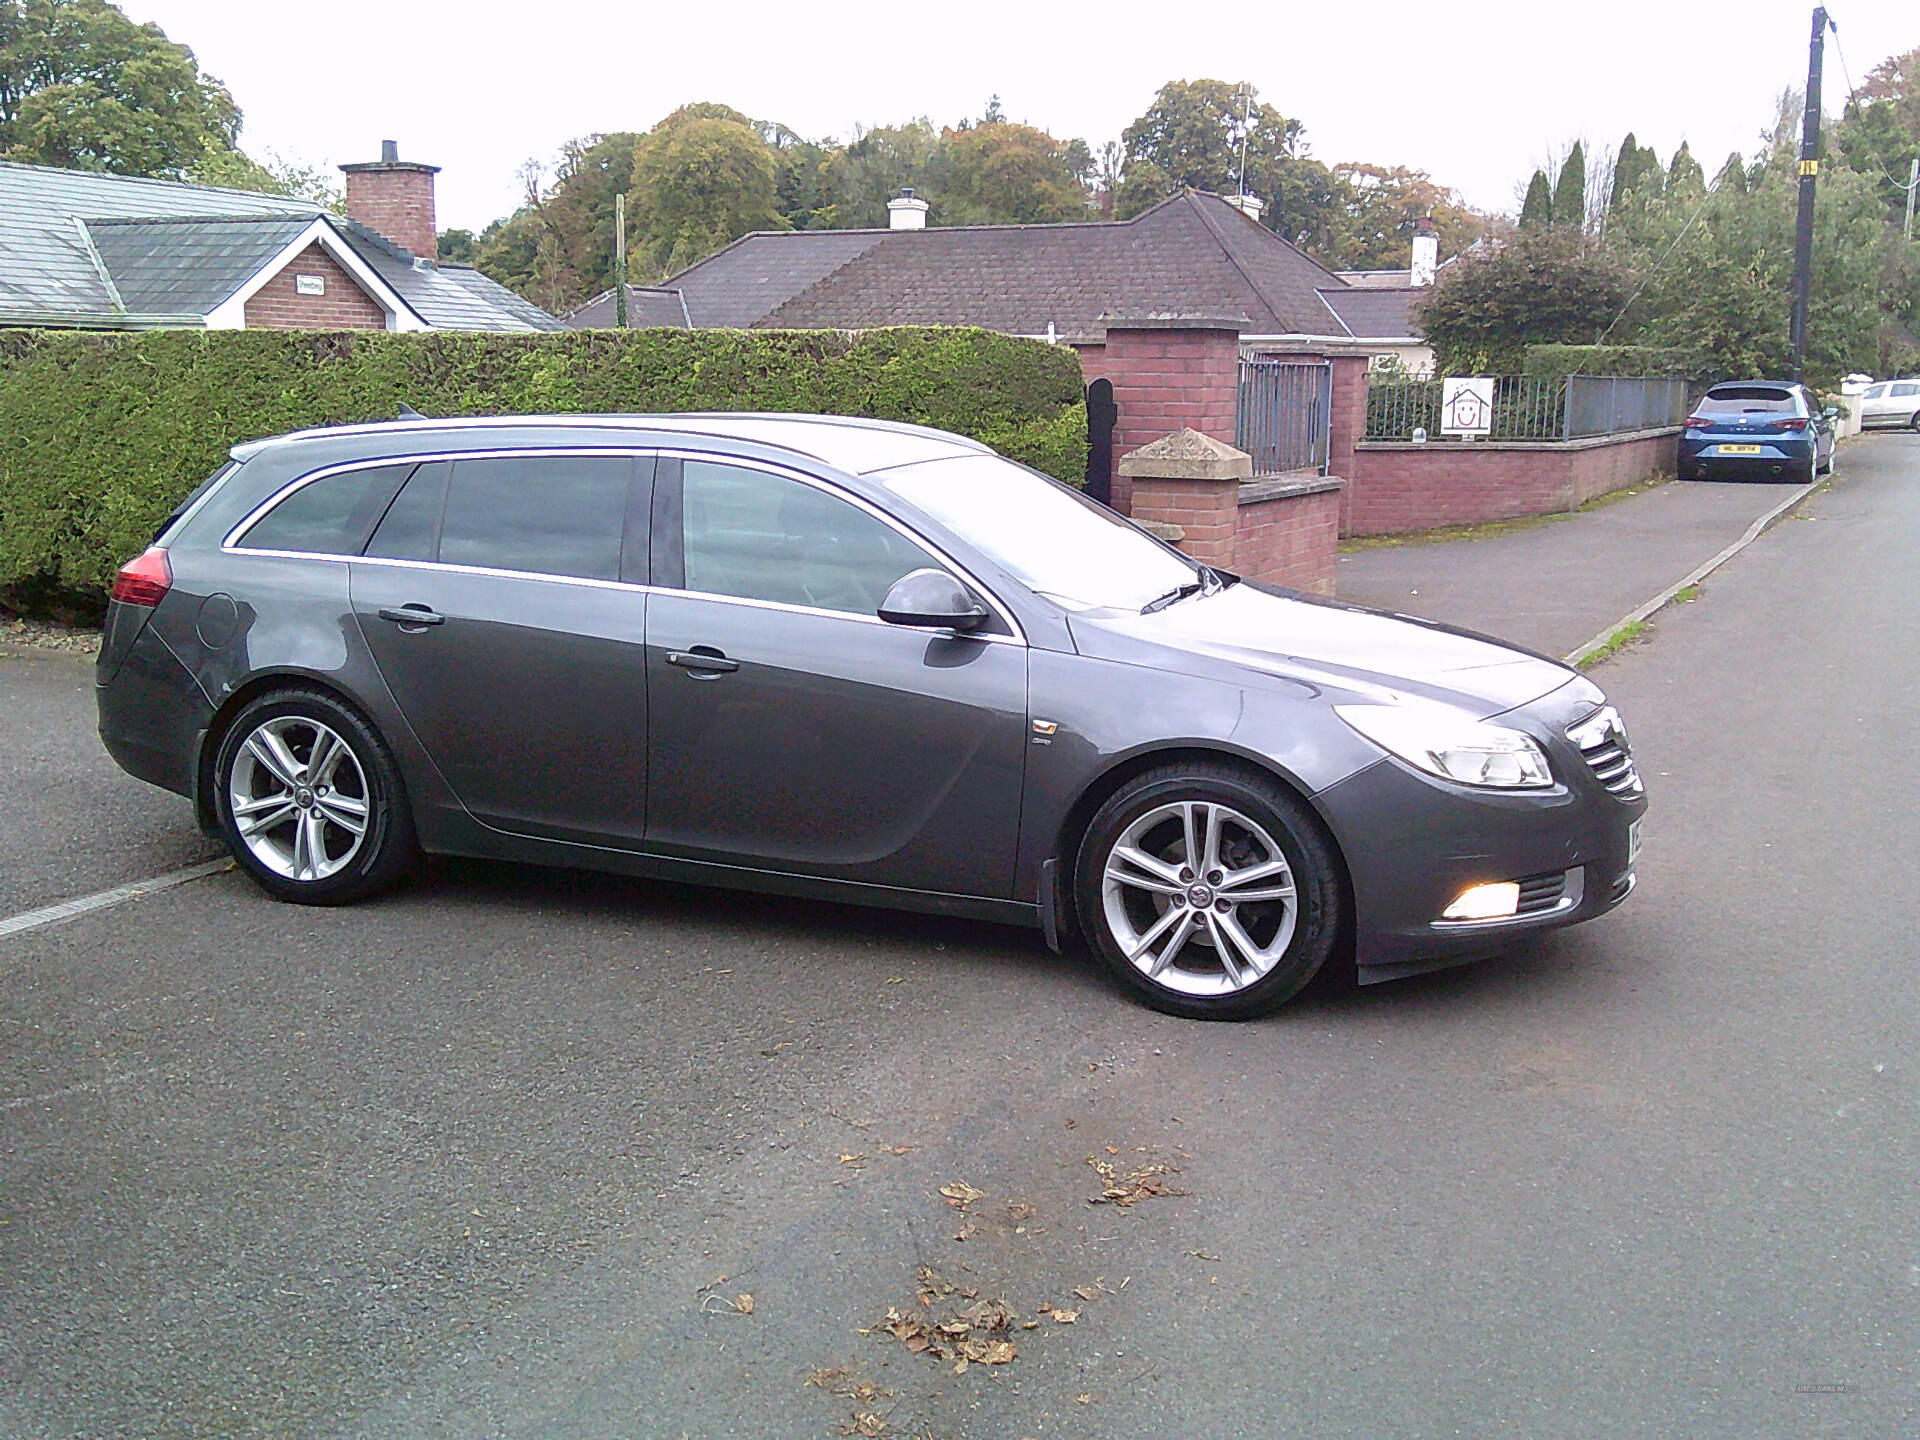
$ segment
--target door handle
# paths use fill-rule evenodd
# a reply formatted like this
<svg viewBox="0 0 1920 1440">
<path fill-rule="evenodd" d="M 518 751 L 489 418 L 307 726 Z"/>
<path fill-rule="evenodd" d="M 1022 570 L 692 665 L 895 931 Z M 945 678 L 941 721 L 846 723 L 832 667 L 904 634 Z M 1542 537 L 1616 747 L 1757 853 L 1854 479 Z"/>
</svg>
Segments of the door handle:
<svg viewBox="0 0 1920 1440">
<path fill-rule="evenodd" d="M 702 671 L 710 674 L 729 673 L 739 670 L 739 662 L 717 653 L 696 652 L 669 652 L 665 658 L 667 664 L 695 672 L 697 678 Z"/>
<path fill-rule="evenodd" d="M 443 624 L 446 617 L 425 607 L 415 607 L 410 606 L 399 608 L 382 608 L 377 612 L 380 618 L 403 625 L 429 626 Z"/>
</svg>

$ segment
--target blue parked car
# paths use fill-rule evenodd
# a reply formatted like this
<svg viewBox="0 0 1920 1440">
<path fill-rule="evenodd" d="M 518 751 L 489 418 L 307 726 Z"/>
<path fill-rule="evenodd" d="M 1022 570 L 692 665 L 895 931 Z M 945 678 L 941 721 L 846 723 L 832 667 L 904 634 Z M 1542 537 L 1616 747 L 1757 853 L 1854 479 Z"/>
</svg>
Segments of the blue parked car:
<svg viewBox="0 0 1920 1440">
<path fill-rule="evenodd" d="M 1831 472 L 1835 438 L 1833 409 L 1822 410 L 1807 387 L 1793 382 L 1748 381 L 1718 384 L 1709 389 L 1686 420 L 1678 445 L 1677 472 L 1679 479 L 1761 478 L 1806 483 L 1818 474 Z"/>
</svg>

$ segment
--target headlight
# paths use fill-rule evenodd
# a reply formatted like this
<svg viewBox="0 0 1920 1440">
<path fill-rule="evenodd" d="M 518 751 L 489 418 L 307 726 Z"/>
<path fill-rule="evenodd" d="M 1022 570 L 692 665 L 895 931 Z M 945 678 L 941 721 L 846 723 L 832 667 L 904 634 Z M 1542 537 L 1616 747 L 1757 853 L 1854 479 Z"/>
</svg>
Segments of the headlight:
<svg viewBox="0 0 1920 1440">
<path fill-rule="evenodd" d="M 1473 719 L 1442 706 L 1353 706 L 1336 706 L 1336 712 L 1350 726 L 1382 748 L 1426 772 L 1460 784 L 1498 788 L 1540 788 L 1554 784 L 1546 757 L 1534 739 L 1520 731 Z"/>
</svg>

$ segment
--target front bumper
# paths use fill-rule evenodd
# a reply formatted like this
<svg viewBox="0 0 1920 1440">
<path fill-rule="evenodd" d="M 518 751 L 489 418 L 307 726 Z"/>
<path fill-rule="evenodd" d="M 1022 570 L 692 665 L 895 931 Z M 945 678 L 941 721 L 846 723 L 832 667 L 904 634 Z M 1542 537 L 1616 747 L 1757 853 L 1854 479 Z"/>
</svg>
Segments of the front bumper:
<svg viewBox="0 0 1920 1440">
<path fill-rule="evenodd" d="M 1320 797 L 1346 858 L 1353 888 L 1356 962 L 1360 983 L 1375 983 L 1496 954 L 1524 935 L 1594 919 L 1622 902 L 1635 885 L 1634 827 L 1647 808 L 1643 789 L 1623 798 L 1605 789 L 1564 731 L 1581 714 L 1565 715 L 1548 699 L 1501 720 L 1528 730 L 1547 748 L 1557 784 L 1549 791 L 1483 791 L 1436 781 L 1389 757 L 1331 788 Z M 1442 913 L 1468 887 L 1493 882 L 1520 882 L 1523 913 L 1491 921 L 1447 922 Z"/>
</svg>

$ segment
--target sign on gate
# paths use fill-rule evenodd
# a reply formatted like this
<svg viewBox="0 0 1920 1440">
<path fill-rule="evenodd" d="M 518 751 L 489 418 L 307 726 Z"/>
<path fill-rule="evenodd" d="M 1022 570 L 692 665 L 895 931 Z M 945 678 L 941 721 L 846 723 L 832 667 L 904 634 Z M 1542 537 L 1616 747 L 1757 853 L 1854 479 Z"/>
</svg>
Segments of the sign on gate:
<svg viewBox="0 0 1920 1440">
<path fill-rule="evenodd" d="M 1492 428 L 1493 401 L 1496 381 L 1491 377 L 1448 377 L 1443 382 L 1440 430 L 1442 434 L 1460 436 L 1486 436 Z"/>
</svg>

